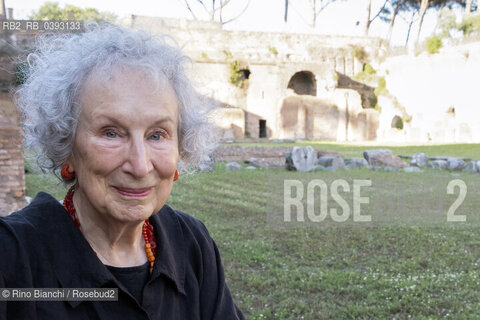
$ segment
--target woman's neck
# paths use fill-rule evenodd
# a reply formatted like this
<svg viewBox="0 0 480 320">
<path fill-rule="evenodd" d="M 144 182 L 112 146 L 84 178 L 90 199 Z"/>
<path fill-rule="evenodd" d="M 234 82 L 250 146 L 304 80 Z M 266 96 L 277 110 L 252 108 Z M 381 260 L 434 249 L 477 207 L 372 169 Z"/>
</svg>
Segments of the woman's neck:
<svg viewBox="0 0 480 320">
<path fill-rule="evenodd" d="M 98 214 L 93 210 L 84 205 L 85 202 L 80 200 L 81 196 L 76 192 L 73 199 L 76 210 L 76 214 L 81 226 L 80 230 L 103 264 L 118 267 L 129 267 L 143 264 L 148 260 L 145 251 L 145 243 L 142 233 L 142 229 L 144 221 L 126 223 L 121 221 L 110 219 L 104 215 Z"/>
</svg>

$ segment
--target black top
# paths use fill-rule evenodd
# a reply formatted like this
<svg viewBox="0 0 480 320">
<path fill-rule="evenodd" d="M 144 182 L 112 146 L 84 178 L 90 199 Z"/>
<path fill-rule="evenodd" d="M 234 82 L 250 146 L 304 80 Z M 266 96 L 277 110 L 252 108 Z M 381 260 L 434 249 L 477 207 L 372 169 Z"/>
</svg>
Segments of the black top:
<svg viewBox="0 0 480 320">
<path fill-rule="evenodd" d="M 224 272 L 217 247 L 203 224 L 198 220 L 182 212 L 174 210 L 166 205 L 155 215 L 150 218 L 150 222 L 153 226 L 158 247 L 153 272 L 143 288 L 143 298 L 140 304 L 98 258 L 71 218 L 57 200 L 45 193 L 39 193 L 32 203 L 20 211 L 0 219 L 0 287 L 11 288 L 118 288 L 118 301 L 0 301 L 0 319 L 163 319 L 192 319 L 244 319 L 243 315 L 235 305 L 230 292 L 224 281 Z"/>
<path fill-rule="evenodd" d="M 125 288 L 127 292 L 131 294 L 140 305 L 142 304 L 143 296 L 143 289 L 149 277 L 149 272 L 150 264 L 148 261 L 143 265 L 131 267 L 122 267 L 106 266 L 107 268 L 114 276 Z"/>
</svg>

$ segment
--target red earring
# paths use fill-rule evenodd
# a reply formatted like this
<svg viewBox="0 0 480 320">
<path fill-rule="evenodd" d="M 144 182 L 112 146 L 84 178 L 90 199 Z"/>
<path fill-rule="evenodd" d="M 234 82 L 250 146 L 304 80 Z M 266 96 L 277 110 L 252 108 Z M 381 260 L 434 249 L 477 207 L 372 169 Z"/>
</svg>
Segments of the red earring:
<svg viewBox="0 0 480 320">
<path fill-rule="evenodd" d="M 75 178 L 75 172 L 69 172 L 69 165 L 65 163 L 62 167 L 61 170 L 61 174 L 62 178 L 67 179 L 65 180 L 70 180 Z"/>
<path fill-rule="evenodd" d="M 176 170 L 174 175 L 174 179 L 172 180 L 176 181 L 178 179 L 179 175 L 179 174 L 178 170 Z"/>
</svg>

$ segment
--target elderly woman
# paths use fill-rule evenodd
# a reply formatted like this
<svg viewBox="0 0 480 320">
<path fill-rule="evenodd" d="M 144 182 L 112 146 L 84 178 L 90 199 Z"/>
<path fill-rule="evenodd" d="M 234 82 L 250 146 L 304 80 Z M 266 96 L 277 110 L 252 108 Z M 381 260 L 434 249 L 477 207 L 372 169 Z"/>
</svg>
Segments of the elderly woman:
<svg viewBox="0 0 480 320">
<path fill-rule="evenodd" d="M 39 193 L 30 205 L 20 211 L 0 220 L 0 288 L 118 288 L 118 301 L 16 301 L 0 302 L 0 319 L 243 319 L 224 280 L 224 272 L 217 247 L 203 224 L 187 214 L 173 209 L 165 204 L 178 177 L 177 166 L 180 160 L 189 165 L 197 165 L 209 148 L 209 126 L 201 107 L 201 101 L 186 76 L 182 65 L 187 58 L 177 49 L 166 44 L 163 38 L 155 39 L 143 33 L 112 26 L 96 27 L 83 34 L 45 39 L 36 52 L 30 55 L 28 81 L 17 90 L 16 100 L 25 117 L 25 132 L 28 145 L 38 152 L 38 162 L 42 169 L 60 173 L 64 182 L 71 187 L 62 204 L 46 193 Z"/>
</svg>

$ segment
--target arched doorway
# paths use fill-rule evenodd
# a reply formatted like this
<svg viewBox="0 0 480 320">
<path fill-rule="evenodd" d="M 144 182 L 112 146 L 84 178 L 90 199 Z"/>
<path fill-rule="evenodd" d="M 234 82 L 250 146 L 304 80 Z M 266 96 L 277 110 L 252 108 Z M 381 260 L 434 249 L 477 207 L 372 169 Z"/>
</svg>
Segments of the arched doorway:
<svg viewBox="0 0 480 320">
<path fill-rule="evenodd" d="M 287 88 L 292 89 L 296 94 L 301 95 L 309 95 L 316 96 L 317 87 L 316 84 L 315 76 L 312 72 L 308 71 L 301 71 L 294 74 L 289 81 Z"/>
</svg>

